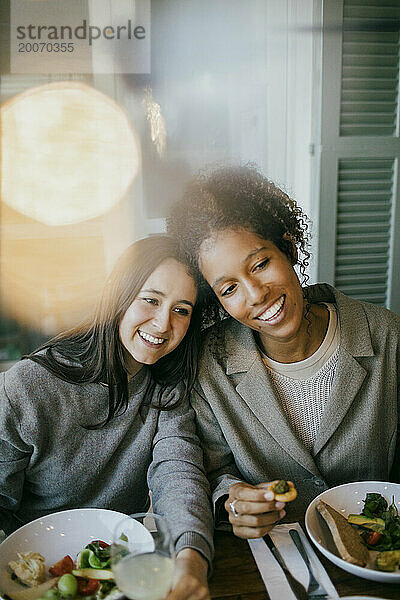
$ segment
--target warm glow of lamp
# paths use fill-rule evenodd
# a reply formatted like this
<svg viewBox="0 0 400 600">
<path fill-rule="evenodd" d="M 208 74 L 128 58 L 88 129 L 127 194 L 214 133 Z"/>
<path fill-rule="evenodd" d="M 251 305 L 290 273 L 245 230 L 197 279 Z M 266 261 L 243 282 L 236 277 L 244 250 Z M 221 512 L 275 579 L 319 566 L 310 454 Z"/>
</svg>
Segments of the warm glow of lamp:
<svg viewBox="0 0 400 600">
<path fill-rule="evenodd" d="M 59 225 L 72 224 L 96 217 L 109 210 L 126 193 L 138 171 L 139 163 L 139 150 L 131 125 L 125 113 L 113 100 L 89 86 L 78 82 L 64 81 L 36 87 L 14 97 L 1 107 L 1 200 L 10 207 L 29 217 L 48 225 Z"/>
</svg>

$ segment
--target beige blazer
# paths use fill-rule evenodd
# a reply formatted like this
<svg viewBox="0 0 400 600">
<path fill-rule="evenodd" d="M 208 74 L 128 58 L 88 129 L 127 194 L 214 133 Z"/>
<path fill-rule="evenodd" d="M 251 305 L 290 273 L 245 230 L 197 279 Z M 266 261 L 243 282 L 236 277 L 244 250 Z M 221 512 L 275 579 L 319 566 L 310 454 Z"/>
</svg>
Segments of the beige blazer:
<svg viewBox="0 0 400 600">
<path fill-rule="evenodd" d="M 230 484 L 239 479 L 253 484 L 280 478 L 294 481 L 299 491 L 298 499 L 289 506 L 287 520 L 301 519 L 309 502 L 326 488 L 347 482 L 361 480 L 400 480 L 399 456 L 395 460 L 395 452 L 399 453 L 400 317 L 384 308 L 349 298 L 327 284 L 308 287 L 306 292 L 311 302 L 333 302 L 337 308 L 340 326 L 340 340 L 338 362 L 330 396 L 322 417 L 321 425 L 311 451 L 307 450 L 291 428 L 270 380 L 251 330 L 230 318 L 210 330 L 207 335 L 196 389 L 192 401 L 205 454 L 205 464 L 214 489 L 214 501 L 228 492 Z"/>
</svg>

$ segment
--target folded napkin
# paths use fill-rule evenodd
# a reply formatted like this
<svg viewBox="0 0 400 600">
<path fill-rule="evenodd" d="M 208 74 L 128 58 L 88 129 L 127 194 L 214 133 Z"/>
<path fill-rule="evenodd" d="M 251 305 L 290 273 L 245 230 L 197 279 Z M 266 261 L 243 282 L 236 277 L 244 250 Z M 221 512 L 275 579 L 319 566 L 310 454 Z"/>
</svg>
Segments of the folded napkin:
<svg viewBox="0 0 400 600">
<path fill-rule="evenodd" d="M 289 529 L 296 529 L 299 533 L 309 557 L 315 577 L 325 588 L 330 598 L 338 600 L 339 596 L 328 575 L 312 548 L 299 523 L 277 525 L 271 532 L 270 536 L 281 554 L 291 574 L 307 589 L 309 578 L 308 570 L 294 543 L 289 535 Z M 296 600 L 285 575 L 263 539 L 247 540 L 271 600 Z"/>
</svg>

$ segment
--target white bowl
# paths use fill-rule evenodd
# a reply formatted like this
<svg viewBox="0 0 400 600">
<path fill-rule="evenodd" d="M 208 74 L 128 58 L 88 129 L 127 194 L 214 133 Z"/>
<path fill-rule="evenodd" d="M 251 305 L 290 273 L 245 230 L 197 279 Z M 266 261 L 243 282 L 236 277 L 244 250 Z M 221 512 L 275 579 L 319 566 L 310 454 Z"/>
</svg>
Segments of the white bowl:
<svg viewBox="0 0 400 600">
<path fill-rule="evenodd" d="M 20 584 L 11 580 L 8 568 L 8 561 L 17 559 L 16 552 L 38 551 L 45 559 L 46 567 L 49 567 L 68 554 L 74 560 L 79 552 L 89 543 L 93 540 L 99 539 L 111 544 L 113 538 L 113 534 L 116 527 L 127 515 L 111 510 L 91 508 L 82 509 L 73 509 L 47 515 L 23 526 L 6 538 L 0 546 L 0 593 L 12 596 L 14 592 L 21 590 Z"/>
<path fill-rule="evenodd" d="M 333 563 L 351 574 L 370 580 L 391 583 L 400 583 L 400 571 L 391 573 L 379 571 L 373 568 L 372 564 L 364 568 L 350 563 L 340 558 L 332 537 L 324 520 L 316 509 L 317 502 L 321 499 L 346 517 L 351 513 L 361 513 L 364 505 L 363 501 L 367 493 L 378 493 L 385 497 L 390 505 L 393 496 L 400 514 L 400 484 L 375 481 L 364 481 L 345 484 L 332 488 L 323 492 L 312 501 L 306 511 L 305 520 L 306 529 L 312 541 L 321 553 Z"/>
</svg>

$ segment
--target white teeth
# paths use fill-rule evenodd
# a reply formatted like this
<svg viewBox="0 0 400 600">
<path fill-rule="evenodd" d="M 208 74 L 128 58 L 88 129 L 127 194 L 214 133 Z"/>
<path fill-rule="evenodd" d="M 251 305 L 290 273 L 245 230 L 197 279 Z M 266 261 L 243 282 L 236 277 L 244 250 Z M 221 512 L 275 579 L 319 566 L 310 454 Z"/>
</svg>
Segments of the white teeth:
<svg viewBox="0 0 400 600">
<path fill-rule="evenodd" d="M 162 344 L 165 340 L 164 338 L 160 338 L 154 337 L 146 333 L 139 330 L 138 332 L 140 336 L 141 337 L 147 341 L 154 344 Z"/>
<path fill-rule="evenodd" d="M 258 317 L 258 319 L 265 321 L 265 320 L 269 320 L 275 316 L 280 310 L 282 307 L 284 303 L 285 297 L 281 296 L 273 305 Z"/>
</svg>

